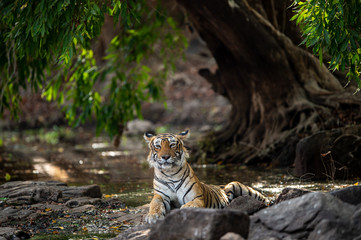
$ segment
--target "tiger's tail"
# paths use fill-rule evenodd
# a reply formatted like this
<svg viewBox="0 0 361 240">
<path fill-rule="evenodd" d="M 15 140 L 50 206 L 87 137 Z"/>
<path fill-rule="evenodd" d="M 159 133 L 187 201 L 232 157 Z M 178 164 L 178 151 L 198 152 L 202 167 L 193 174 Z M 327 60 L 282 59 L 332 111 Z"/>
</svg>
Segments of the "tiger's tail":
<svg viewBox="0 0 361 240">
<path fill-rule="evenodd" d="M 247 195 L 252 197 L 264 203 L 268 206 L 273 202 L 268 198 L 263 195 L 259 192 L 250 187 L 244 185 L 239 182 L 237 182 L 235 181 L 228 184 L 224 187 L 224 190 L 226 193 L 230 202 L 235 198 L 241 196 Z"/>
</svg>

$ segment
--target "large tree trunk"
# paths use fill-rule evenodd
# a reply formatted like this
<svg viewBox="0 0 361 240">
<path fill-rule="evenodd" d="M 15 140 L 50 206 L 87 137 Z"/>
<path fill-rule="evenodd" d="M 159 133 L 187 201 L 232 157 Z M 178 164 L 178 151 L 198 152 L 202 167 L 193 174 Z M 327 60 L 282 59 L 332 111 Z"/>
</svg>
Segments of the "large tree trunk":
<svg viewBox="0 0 361 240">
<path fill-rule="evenodd" d="M 244 0 L 178 0 L 179 4 L 185 8 L 191 21 L 207 45 L 219 65 L 216 73 L 212 73 L 207 69 L 201 69 L 199 73 L 212 83 L 215 90 L 226 97 L 232 105 L 232 111 L 228 125 L 204 141 L 207 153 L 207 161 L 228 163 L 233 162 L 243 162 L 249 164 L 262 161 L 280 165 L 287 165 L 293 163 L 296 143 L 303 137 L 315 133 L 320 130 L 345 125 L 350 118 L 340 119 L 340 106 L 353 105 L 359 112 L 361 100 L 344 90 L 339 82 L 328 70 L 325 66 L 321 66 L 318 60 L 305 50 L 294 45 L 292 41 L 276 28 L 277 18 L 269 21 L 252 7 Z M 270 1 L 275 3 L 279 1 Z"/>
</svg>

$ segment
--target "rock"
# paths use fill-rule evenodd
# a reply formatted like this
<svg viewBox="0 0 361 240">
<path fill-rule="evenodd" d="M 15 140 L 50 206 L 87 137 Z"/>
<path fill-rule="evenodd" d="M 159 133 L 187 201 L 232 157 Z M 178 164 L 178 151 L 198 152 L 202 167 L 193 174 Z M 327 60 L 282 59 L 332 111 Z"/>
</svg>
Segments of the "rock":
<svg viewBox="0 0 361 240">
<path fill-rule="evenodd" d="M 222 240 L 244 240 L 244 238 L 240 235 L 232 232 L 228 232 L 228 233 L 224 235 L 219 239 Z"/>
<path fill-rule="evenodd" d="M 301 177 L 306 174 L 312 174 L 312 177 L 319 178 L 326 178 L 326 171 L 320 155 L 322 153 L 327 153 L 331 147 L 332 141 L 334 141 L 341 132 L 339 131 L 323 131 L 313 135 L 300 140 L 296 146 L 295 169 L 295 175 Z"/>
<path fill-rule="evenodd" d="M 299 197 L 307 193 L 310 193 L 311 191 L 305 189 L 289 188 L 284 188 L 280 194 L 275 201 L 275 204 L 277 204 L 283 201 L 289 200 L 294 198 Z"/>
<path fill-rule="evenodd" d="M 99 198 L 84 197 L 80 197 L 78 198 L 72 199 L 66 202 L 65 205 L 66 206 L 72 208 L 78 207 L 89 204 L 93 205 L 97 205 L 101 204 L 102 200 Z"/>
<path fill-rule="evenodd" d="M 20 230 L 14 229 L 16 228 L 4 227 L 0 227 L 0 240 L 1 240 L 1 238 L 8 240 L 17 239 L 30 239 L 30 236 L 26 233 Z"/>
<path fill-rule="evenodd" d="M 320 132 L 300 140 L 296 147 L 295 172 L 297 176 L 301 177 L 307 174 L 312 174 L 314 178 L 330 179 L 356 177 L 361 177 L 361 126 L 357 125 L 355 126 L 347 127 Z"/>
<path fill-rule="evenodd" d="M 188 208 L 186 209 L 177 209 L 172 211 L 166 216 L 164 220 L 158 222 L 152 226 L 149 239 L 163 239 L 165 240 L 170 239 L 174 240 L 181 239 L 194 239 L 217 240 L 225 234 L 229 232 L 233 232 L 241 235 L 242 237 L 246 238 L 248 234 L 249 224 L 249 219 L 248 215 L 239 211 L 231 209 L 214 209 L 192 208 Z"/>
<path fill-rule="evenodd" d="M 133 233 L 128 235 L 128 240 L 145 240 L 149 239 L 149 237 L 150 229 L 145 229 L 147 230 L 143 230 L 137 231 Z"/>
<path fill-rule="evenodd" d="M 3 196 L 6 196 L 4 206 L 0 207 L 0 226 L 7 227 L 6 232 L 10 234 L 10 238 L 4 233 L 0 238 L 16 240 L 20 239 L 29 238 L 28 232 L 33 237 L 37 234 L 49 234 L 49 236 L 55 233 L 61 234 L 84 233 L 84 225 L 89 233 L 96 231 L 102 233 L 113 232 L 115 228 L 123 231 L 131 226 L 131 224 L 140 224 L 144 214 L 148 211 L 149 205 L 136 208 L 130 208 L 120 212 L 118 208 L 124 208 L 125 206 L 119 199 L 109 198 L 93 198 L 88 196 L 102 196 L 99 187 L 95 185 L 76 187 L 67 187 L 66 184 L 51 182 L 38 182 L 28 181 L 26 182 L 10 182 L 0 186 Z M 52 199 L 51 194 L 46 194 L 48 189 L 58 192 L 63 197 Z M 21 200 L 20 192 L 27 194 L 27 200 L 25 204 L 20 204 Z M 133 235 L 134 239 L 141 239 L 140 237 L 146 235 L 146 231 L 144 234 Z M 21 227 L 22 232 L 13 231 L 12 228 L 16 229 Z M 8 202 L 12 202 L 17 206 L 8 205 Z M 121 217 L 123 217 L 123 221 L 118 221 Z M 35 202 L 36 199 L 43 202 Z M 77 197 L 71 199 L 72 195 Z"/>
<path fill-rule="evenodd" d="M 136 226 L 132 228 L 125 231 L 114 238 L 110 239 L 111 240 L 148 240 L 149 238 L 150 229 L 150 225 L 142 225 L 140 226 Z"/>
<path fill-rule="evenodd" d="M 312 231 L 307 239 L 310 240 L 338 240 L 343 239 L 341 240 L 355 239 L 356 235 L 352 234 L 351 236 L 350 233 L 352 233 L 352 229 L 353 227 L 349 224 L 344 222 L 340 223 L 336 221 L 325 219 L 320 222 L 313 231 Z"/>
<path fill-rule="evenodd" d="M 14 214 L 10 215 L 9 219 L 14 220 L 21 220 L 25 219 L 34 212 L 31 210 L 26 209 L 22 209 L 16 213 L 16 215 Z"/>
<path fill-rule="evenodd" d="M 281 239 L 310 239 L 307 237 L 315 237 L 312 239 L 318 239 L 320 233 L 324 234 L 328 231 L 333 231 L 336 225 L 339 232 L 333 236 L 331 234 L 327 234 L 328 239 L 353 239 L 353 237 L 361 235 L 361 229 L 358 218 L 360 213 L 357 211 L 357 207 L 344 202 L 333 196 L 326 193 L 315 192 L 306 194 L 300 197 L 281 202 L 266 209 L 261 210 L 251 217 L 250 234 L 249 232 L 248 240 L 268 239 L 274 237 Z M 348 225 L 347 229 L 342 227 Z"/>
<path fill-rule="evenodd" d="M 52 201 L 56 201 L 62 197 L 61 190 L 56 187 L 65 185 L 63 183 L 52 181 L 47 182 L 29 181 L 13 181 L 15 182 L 10 182 L 0 185 L 0 198 L 9 198 L 6 201 L 7 204 L 12 205 L 30 204 L 38 202 Z"/>
<path fill-rule="evenodd" d="M 65 183 L 60 182 L 56 181 L 12 181 L 10 182 L 5 183 L 1 185 L 0 186 L 0 193 L 2 193 L 2 190 L 7 189 L 21 188 L 25 188 L 35 186 L 43 186 L 54 187 L 63 186 L 67 186 L 67 184 Z"/>
<path fill-rule="evenodd" d="M 361 186 L 351 186 L 353 187 L 342 188 L 344 189 L 338 189 L 330 192 L 328 193 L 338 198 L 343 201 L 351 204 L 356 205 L 361 203 Z"/>
<path fill-rule="evenodd" d="M 250 215 L 251 214 L 260 210 L 261 209 L 265 208 L 266 206 L 263 202 L 256 200 L 256 199 L 249 196 L 241 196 L 232 200 L 232 202 L 225 208 L 230 209 L 235 209 L 240 211 L 245 212 Z"/>
<path fill-rule="evenodd" d="M 64 198 L 68 199 L 69 198 L 87 197 L 96 198 L 101 198 L 102 196 L 102 194 L 99 186 L 97 185 L 88 185 L 86 186 L 76 186 L 66 187 L 62 188 L 62 193 Z"/>
<path fill-rule="evenodd" d="M 125 203 L 120 200 L 121 199 L 113 198 L 108 198 L 104 199 L 101 199 L 101 202 L 98 204 L 96 205 L 100 205 L 98 206 L 104 208 L 108 208 L 117 209 L 124 208 L 126 207 Z"/>
<path fill-rule="evenodd" d="M 69 214 L 73 214 L 86 212 L 87 211 L 94 210 L 95 208 L 95 206 L 94 205 L 86 204 L 88 205 L 79 206 L 81 207 L 72 208 L 68 210 Z"/>
<path fill-rule="evenodd" d="M 32 190 L 31 188 L 28 190 L 33 191 L 32 195 L 33 194 L 32 198 L 33 202 L 37 202 L 56 201 L 62 197 L 62 193 L 59 189 L 55 189 L 50 187 L 45 187 L 34 187 Z"/>
<path fill-rule="evenodd" d="M 124 215 L 117 218 L 116 219 L 117 222 L 130 224 L 137 225 L 141 224 L 143 220 L 143 218 L 145 214 L 141 212 L 137 212 L 139 213 L 129 214 L 124 214 Z"/>
<path fill-rule="evenodd" d="M 336 178 L 340 178 L 347 179 L 351 177 L 361 177 L 361 134 L 355 135 L 358 133 L 345 133 L 337 138 L 333 143 L 332 147 L 330 150 L 333 158 L 335 162 L 336 168 L 342 168 L 346 170 L 337 171 L 335 172 Z"/>
<path fill-rule="evenodd" d="M 144 222 L 143 220 L 146 214 L 148 213 L 149 209 L 149 204 L 145 204 L 147 205 L 140 206 L 135 209 L 128 209 L 125 211 L 117 212 L 109 214 L 109 217 L 115 220 L 116 222 L 121 223 L 127 225 L 136 225 L 134 226 L 140 225 Z"/>
<path fill-rule="evenodd" d="M 33 211 L 40 210 L 45 210 L 55 212 L 62 212 L 68 209 L 67 207 L 62 204 L 57 204 L 39 203 L 37 204 L 31 205 L 30 210 L 35 210 Z"/>
<path fill-rule="evenodd" d="M 152 122 L 147 120 L 142 120 L 136 119 L 127 123 L 127 129 L 126 133 L 129 135 L 141 135 L 145 133 L 146 132 L 153 132 L 155 128 L 153 123 Z"/>
<path fill-rule="evenodd" d="M 9 221 L 10 217 L 15 216 L 16 216 L 16 215 L 20 210 L 21 209 L 17 209 L 14 207 L 7 207 L 5 208 L 0 210 L 0 224 L 4 223 L 8 221 Z"/>
<path fill-rule="evenodd" d="M 100 189 L 98 185 L 78 186 L 73 186 L 69 187 L 65 184 L 60 182 L 54 181 L 49 181 L 45 182 L 39 181 L 13 181 L 0 185 L 0 198 L 4 198 L 7 205 L 16 205 L 29 204 L 49 202 L 62 202 L 65 200 L 82 197 L 97 198 L 101 198 L 102 194 Z"/>
</svg>

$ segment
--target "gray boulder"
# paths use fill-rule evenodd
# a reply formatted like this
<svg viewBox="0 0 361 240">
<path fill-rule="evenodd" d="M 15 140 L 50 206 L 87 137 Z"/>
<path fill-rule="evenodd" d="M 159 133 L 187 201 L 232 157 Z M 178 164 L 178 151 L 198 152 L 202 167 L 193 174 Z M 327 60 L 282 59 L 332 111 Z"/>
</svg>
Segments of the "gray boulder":
<svg viewBox="0 0 361 240">
<path fill-rule="evenodd" d="M 221 237 L 220 240 L 244 240 L 244 238 L 238 234 L 231 232 L 230 232 L 226 234 Z"/>
<path fill-rule="evenodd" d="M 331 195 L 326 193 L 315 192 L 306 194 L 301 197 L 282 202 L 271 207 L 258 212 L 251 217 L 250 233 L 248 239 L 255 240 L 268 239 L 272 237 L 277 239 L 321 239 L 320 236 L 325 237 L 324 239 L 345 239 L 343 240 L 354 239 L 361 234 L 361 228 L 359 223 L 360 211 L 359 207 L 346 203 Z"/>
<path fill-rule="evenodd" d="M 141 135 L 145 133 L 146 132 L 150 132 L 154 131 L 155 128 L 153 123 L 152 122 L 147 120 L 142 120 L 136 119 L 127 123 L 127 129 L 126 134 L 131 135 Z"/>
<path fill-rule="evenodd" d="M 361 186 L 354 186 L 350 187 L 334 190 L 328 193 L 338 198 L 343 201 L 351 204 L 356 205 L 361 203 Z"/>
<path fill-rule="evenodd" d="M 136 226 L 132 228 L 125 231 L 114 238 L 110 239 L 111 240 L 149 240 L 150 226 L 151 225 L 139 225 L 141 226 Z"/>
<path fill-rule="evenodd" d="M 303 139 L 296 145 L 295 170 L 295 174 L 298 176 L 311 175 L 315 178 L 324 178 L 334 179 L 338 178 L 342 179 L 361 176 L 361 125 L 356 125 L 354 126 L 322 131 Z"/>
<path fill-rule="evenodd" d="M 16 228 L 6 227 L 0 227 L 0 240 L 5 240 L 22 239 L 30 239 L 30 235 L 20 230 L 14 229 Z"/>
<path fill-rule="evenodd" d="M 284 201 L 299 197 L 307 193 L 310 193 L 311 191 L 306 189 L 290 188 L 284 188 L 280 194 L 275 201 L 275 204 L 277 204 L 283 201 Z"/>
<path fill-rule="evenodd" d="M 101 198 L 102 196 L 102 194 L 99 186 L 94 184 L 95 185 L 78 186 L 62 187 L 59 189 L 63 192 L 62 193 L 63 198 L 68 199 L 83 197 L 97 198 Z"/>
<path fill-rule="evenodd" d="M 0 198 L 6 199 L 6 204 L 11 205 L 15 205 L 30 204 L 46 202 L 62 202 L 70 199 L 82 197 L 101 198 L 102 194 L 100 189 L 98 185 L 78 186 L 80 187 L 72 186 L 68 186 L 64 183 L 53 181 L 13 181 L 0 185 Z"/>
<path fill-rule="evenodd" d="M 252 197 L 248 196 L 241 196 L 232 200 L 232 202 L 225 208 L 229 209 L 233 209 L 238 210 L 242 212 L 245 212 L 250 215 L 266 207 L 266 206 L 263 202 L 259 201 Z"/>
<path fill-rule="evenodd" d="M 235 233 L 245 238 L 247 238 L 249 227 L 249 219 L 248 215 L 237 210 L 225 209 L 213 209 L 190 208 L 186 209 L 179 209 L 171 211 L 165 218 L 164 220 L 158 222 L 152 226 L 149 239 L 161 239 L 165 240 L 170 239 L 174 240 L 189 239 L 198 240 L 196 239 L 209 240 L 219 240 L 224 235 L 229 232 Z"/>
</svg>

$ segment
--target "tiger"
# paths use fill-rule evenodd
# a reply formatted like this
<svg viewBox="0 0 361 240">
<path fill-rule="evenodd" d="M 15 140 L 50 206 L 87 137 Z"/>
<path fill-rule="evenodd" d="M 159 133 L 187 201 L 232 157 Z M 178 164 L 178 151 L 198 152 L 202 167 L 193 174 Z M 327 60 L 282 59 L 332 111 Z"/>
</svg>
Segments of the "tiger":
<svg viewBox="0 0 361 240">
<path fill-rule="evenodd" d="M 154 168 L 153 190 L 153 197 L 150 203 L 149 212 L 145 217 L 145 222 L 150 224 L 154 223 L 158 220 L 163 219 L 170 210 L 176 208 L 224 208 L 236 197 L 244 195 L 248 195 L 269 205 L 270 200 L 259 192 L 236 181 L 230 183 L 223 187 L 214 185 L 209 185 L 202 182 L 198 179 L 189 163 L 186 160 L 189 156 L 187 149 L 185 148 L 183 140 L 189 136 L 189 129 L 177 134 L 163 133 L 155 136 L 150 133 L 145 133 L 144 138 L 148 145 L 150 150 L 147 159 L 149 166 Z"/>
</svg>

